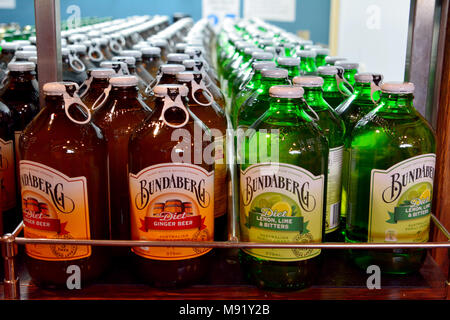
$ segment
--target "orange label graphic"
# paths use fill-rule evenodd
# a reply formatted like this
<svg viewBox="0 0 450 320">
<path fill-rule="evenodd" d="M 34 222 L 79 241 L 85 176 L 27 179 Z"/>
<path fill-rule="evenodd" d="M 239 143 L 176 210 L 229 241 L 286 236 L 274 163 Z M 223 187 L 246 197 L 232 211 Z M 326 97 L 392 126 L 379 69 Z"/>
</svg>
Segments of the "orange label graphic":
<svg viewBox="0 0 450 320">
<path fill-rule="evenodd" d="M 39 163 L 24 160 L 20 161 L 22 205 L 25 237 L 34 238 L 73 239 L 90 239 L 89 216 L 86 177 L 71 178 L 54 169 Z M 61 245 L 33 245 L 26 245 L 26 251 L 29 256 L 37 259 L 51 261 L 64 261 L 85 258 L 91 255 L 91 246 Z"/>
<path fill-rule="evenodd" d="M 214 173 L 195 165 L 170 163 L 151 166 L 134 175 L 130 174 L 129 178 L 132 214 L 131 224 L 132 228 L 132 239 L 137 240 L 166 241 L 212 241 L 214 234 Z M 152 247 L 134 247 L 133 252 L 145 258 L 161 260 L 179 260 L 197 257 L 208 252 L 210 248 L 153 247 Z"/>
<path fill-rule="evenodd" d="M 2 207 L 3 211 L 10 210 L 16 206 L 16 188 L 15 173 L 14 150 L 14 145 L 13 140 L 5 141 L 0 138 L 0 176 L 2 177 L 0 181 L 2 190 Z"/>
</svg>

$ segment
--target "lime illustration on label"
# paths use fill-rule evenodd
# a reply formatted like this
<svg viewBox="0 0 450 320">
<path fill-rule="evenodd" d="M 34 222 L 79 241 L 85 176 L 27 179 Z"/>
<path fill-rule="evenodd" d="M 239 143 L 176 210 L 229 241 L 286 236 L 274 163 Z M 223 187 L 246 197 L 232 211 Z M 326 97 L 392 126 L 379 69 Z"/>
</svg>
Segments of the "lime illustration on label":
<svg viewBox="0 0 450 320">
<path fill-rule="evenodd" d="M 262 163 L 251 166 L 241 172 L 241 215 L 242 237 L 244 241 L 274 243 L 302 243 L 321 242 L 322 238 L 324 182 L 324 176 L 315 176 L 306 170 L 296 166 L 287 164 L 266 164 Z M 243 249 L 246 253 L 262 259 L 277 261 L 299 261 L 312 258 L 320 254 L 321 249 Z"/>
<path fill-rule="evenodd" d="M 71 178 L 52 168 L 39 163 L 24 160 L 20 161 L 22 206 L 24 227 L 24 233 L 26 237 L 33 238 L 66 239 L 90 239 L 90 232 L 87 187 L 86 177 L 77 177 Z M 26 244 L 26 253 L 33 258 L 50 261 L 65 261 L 85 258 L 91 255 L 91 246 Z"/>
<path fill-rule="evenodd" d="M 144 169 L 137 174 L 130 174 L 129 178 L 132 215 L 131 223 L 132 229 L 132 238 L 136 240 L 167 241 L 212 241 L 214 234 L 214 173 L 195 165 L 170 163 L 151 166 Z M 179 260 L 197 257 L 208 252 L 211 248 L 158 247 L 135 247 L 131 250 L 140 256 L 150 259 L 165 260 Z"/>
<path fill-rule="evenodd" d="M 394 166 L 387 170 L 372 170 L 370 211 L 369 220 L 369 241 L 374 242 L 424 242 L 428 241 L 433 188 L 433 183 L 435 168 L 435 154 L 426 154 L 406 160 Z"/>
</svg>

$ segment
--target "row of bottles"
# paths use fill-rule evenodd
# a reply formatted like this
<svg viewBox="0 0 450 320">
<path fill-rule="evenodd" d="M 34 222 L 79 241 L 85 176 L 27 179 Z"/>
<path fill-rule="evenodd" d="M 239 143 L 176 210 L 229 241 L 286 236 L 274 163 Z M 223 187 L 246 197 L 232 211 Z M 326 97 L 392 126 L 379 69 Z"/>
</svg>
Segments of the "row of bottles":
<svg viewBox="0 0 450 320">
<path fill-rule="evenodd" d="M 340 57 L 328 56 L 329 51 L 254 18 L 225 24 L 218 36 L 216 62 L 221 83 L 226 92 L 227 108 L 238 136 L 236 146 L 238 165 L 240 172 L 240 214 L 241 236 L 244 241 L 285 243 L 300 242 L 424 242 L 428 242 L 436 146 L 433 130 L 413 107 L 414 84 L 408 83 L 383 83 L 381 74 L 358 72 L 359 64 Z M 243 249 L 240 256 L 249 278 L 260 287 L 278 290 L 296 290 L 309 286 L 313 281 L 318 261 L 323 255 L 320 250 L 301 249 Z M 355 250 L 348 252 L 353 261 L 364 270 L 371 264 L 378 265 L 383 273 L 402 274 L 418 271 L 426 255 L 425 250 L 396 249 L 383 251 Z"/>
<path fill-rule="evenodd" d="M 266 243 L 373 242 L 424 242 L 428 240 L 434 167 L 435 145 L 433 131 L 412 105 L 414 86 L 409 83 L 383 83 L 381 74 L 358 72 L 359 65 L 340 57 L 331 57 L 328 50 L 257 19 L 226 23 L 216 36 L 204 19 L 195 24 L 188 18 L 167 26 L 165 17 L 144 17 L 128 20 L 119 20 L 64 33 L 68 46 L 62 50 L 63 64 L 69 72 L 63 83 L 48 83 L 44 87 L 45 104 L 38 115 L 39 105 L 22 107 L 31 115 L 26 119 L 24 111 L 16 112 L 24 119 L 19 126 L 12 101 L 5 100 L 2 116 L 2 159 L 18 165 L 8 177 L 3 169 L 2 198 L 15 203 L 9 216 L 20 220 L 17 210 L 22 211 L 26 237 L 77 239 L 122 239 L 168 241 L 209 241 L 226 239 L 229 189 L 228 150 L 234 148 L 239 173 L 240 201 L 239 217 L 241 240 Z M 240 261 L 250 280 L 259 287 L 275 290 L 296 290 L 311 286 L 324 255 L 321 249 L 251 249 L 240 250 Z M 208 271 L 214 250 L 198 247 L 133 247 L 131 256 L 142 279 L 156 286 L 177 286 L 200 282 Z M 108 251 L 103 248 L 87 246 L 26 245 L 29 272 L 35 281 L 43 285 L 64 285 L 67 277 L 66 268 L 71 264 L 79 265 L 85 282 L 98 278 L 112 256 L 122 259 L 131 253 L 128 249 Z M 358 250 L 349 254 L 362 269 L 376 263 L 386 273 L 408 273 L 419 269 L 425 251 L 397 249 L 375 252 Z M 34 51 L 21 49 L 11 54 L 2 91 L 13 92 L 12 79 L 25 78 L 31 84 L 35 82 L 35 63 L 18 60 L 17 53 Z M 85 40 L 95 43 L 108 48 L 103 57 L 88 67 Z M 31 101 L 30 92 L 37 99 L 37 88 L 20 96 Z M 234 141 L 227 138 L 227 129 L 235 131 Z M 3 150 L 18 149 L 6 156 Z"/>
<path fill-rule="evenodd" d="M 151 83 L 140 86 L 142 72 L 149 73 L 143 64 L 138 64 L 140 56 L 129 51 L 101 63 L 100 67 L 88 70 L 89 77 L 80 86 L 75 82 L 46 83 L 43 88 L 45 103 L 14 144 L 20 149 L 16 159 L 20 166 L 12 176 L 20 187 L 18 202 L 11 215 L 19 219 L 18 208 L 22 211 L 25 236 L 31 238 L 84 239 L 203 241 L 225 240 L 227 235 L 228 171 L 226 155 L 226 131 L 228 124 L 224 109 L 224 97 L 212 78 L 214 74 L 207 61 L 206 49 L 198 42 L 189 44 L 189 37 L 198 38 L 192 29 L 182 37 L 187 40 L 183 53 L 167 52 L 167 64 L 160 63 Z M 74 264 L 80 266 L 83 283 L 99 277 L 106 268 L 111 257 L 127 258 L 130 249 L 109 251 L 102 247 L 58 245 L 26 245 L 26 260 L 29 273 L 38 284 L 45 286 L 65 286 L 68 266 Z M 157 248 L 135 247 L 131 256 L 142 279 L 158 286 L 178 286 L 200 281 L 209 269 L 210 249 L 161 247 Z M 29 66 L 28 72 L 31 80 L 35 81 L 35 65 L 30 62 L 9 62 L 7 80 L 14 76 L 14 65 L 21 64 Z M 7 223 L 8 233 L 18 223 Z M 180 36 L 180 26 L 171 32 Z M 8 85 L 9 94 L 18 93 Z"/>
</svg>

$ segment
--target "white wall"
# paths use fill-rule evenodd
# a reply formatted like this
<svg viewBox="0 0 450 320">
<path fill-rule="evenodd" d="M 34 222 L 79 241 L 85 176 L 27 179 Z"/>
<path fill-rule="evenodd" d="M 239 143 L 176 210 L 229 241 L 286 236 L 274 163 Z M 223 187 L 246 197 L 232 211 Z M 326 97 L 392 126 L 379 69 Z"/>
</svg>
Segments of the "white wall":
<svg viewBox="0 0 450 320">
<path fill-rule="evenodd" d="M 383 74 L 385 81 L 404 81 L 409 17 L 410 4 L 410 0 L 339 0 L 339 8 L 338 55 L 360 63 L 360 71 L 379 72 Z"/>
</svg>

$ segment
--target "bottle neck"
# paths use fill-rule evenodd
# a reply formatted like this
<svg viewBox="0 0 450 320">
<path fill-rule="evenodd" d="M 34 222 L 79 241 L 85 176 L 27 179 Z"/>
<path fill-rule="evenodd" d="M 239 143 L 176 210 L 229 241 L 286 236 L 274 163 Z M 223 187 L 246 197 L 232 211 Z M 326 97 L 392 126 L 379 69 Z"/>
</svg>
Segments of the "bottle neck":
<svg viewBox="0 0 450 320">
<path fill-rule="evenodd" d="M 379 112 L 394 113 L 413 113 L 414 111 L 413 102 L 414 98 L 413 94 L 402 94 L 382 93 L 380 102 L 378 110 Z"/>
<path fill-rule="evenodd" d="M 311 57 L 302 57 L 300 63 L 300 68 L 302 72 L 307 73 L 315 72 L 317 69 L 315 62 L 315 59 Z"/>
<path fill-rule="evenodd" d="M 256 90 L 261 94 L 268 94 L 269 92 L 270 87 L 278 85 L 284 85 L 289 84 L 288 81 L 288 79 L 284 78 L 273 78 L 263 77 L 262 76 L 261 81 L 259 88 Z"/>
<path fill-rule="evenodd" d="M 93 78 L 91 84 L 89 88 L 89 91 L 94 90 L 100 90 L 102 91 L 109 86 L 109 82 L 108 78 Z"/>
<path fill-rule="evenodd" d="M 312 107 L 317 111 L 318 110 L 323 110 L 328 108 L 328 104 L 326 102 L 323 97 L 323 92 L 321 87 L 303 87 L 304 89 L 304 98 L 308 105 Z"/>
<path fill-rule="evenodd" d="M 365 83 L 357 82 L 355 85 L 354 90 L 355 100 L 368 101 L 372 102 L 372 100 L 371 93 L 372 95 L 371 88 L 371 83 Z"/>
<path fill-rule="evenodd" d="M 254 70 L 254 73 L 251 79 L 246 86 L 246 88 L 252 90 L 258 88 L 261 84 L 262 75 L 261 74 L 261 70 Z"/>
<path fill-rule="evenodd" d="M 287 70 L 288 71 L 288 75 L 290 79 L 292 79 L 297 76 L 300 76 L 300 67 L 296 65 L 292 66 L 281 66 L 282 68 Z"/>
<path fill-rule="evenodd" d="M 324 78 L 324 83 L 322 87 L 324 92 L 334 92 L 339 93 L 338 84 L 337 85 L 336 75 L 322 75 L 323 80 Z"/>
<path fill-rule="evenodd" d="M 137 87 L 133 86 L 128 86 L 126 87 L 112 87 L 110 92 L 109 94 L 109 98 L 116 100 L 137 99 L 138 97 L 138 91 Z M 116 108 L 124 107 L 128 107 L 128 105 L 126 104 L 116 104 Z"/>
<path fill-rule="evenodd" d="M 355 83 L 355 76 L 357 73 L 357 69 L 349 69 L 344 71 L 344 78 L 353 86 Z"/>
<path fill-rule="evenodd" d="M 271 97 L 269 101 L 270 101 L 270 105 L 268 113 L 270 114 L 270 117 L 279 119 L 286 123 L 294 123 L 302 120 L 307 122 L 311 122 L 312 120 L 305 111 L 306 106 L 303 99 L 297 98 L 279 98 Z M 294 121 L 295 118 L 298 121 Z"/>
</svg>

